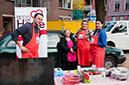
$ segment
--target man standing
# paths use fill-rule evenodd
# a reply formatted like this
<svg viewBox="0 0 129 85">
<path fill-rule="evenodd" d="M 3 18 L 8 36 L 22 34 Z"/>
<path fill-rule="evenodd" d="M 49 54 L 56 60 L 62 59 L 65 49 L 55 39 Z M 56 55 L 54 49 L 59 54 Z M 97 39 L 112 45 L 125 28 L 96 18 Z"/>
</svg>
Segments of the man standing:
<svg viewBox="0 0 129 85">
<path fill-rule="evenodd" d="M 30 24 L 26 24 L 17 29 L 13 32 L 12 31 L 11 37 L 12 35 L 12 40 L 16 42 L 17 46 L 18 45 L 22 52 L 22 58 L 38 58 L 39 56 L 38 52 L 39 46 L 39 38 L 41 34 L 40 29 L 37 27 L 42 24 L 43 18 L 43 14 L 39 13 L 36 13 L 34 16 L 33 21 L 34 22 Z M 19 35 L 21 35 L 23 39 L 23 45 L 21 44 L 18 38 Z"/>
</svg>

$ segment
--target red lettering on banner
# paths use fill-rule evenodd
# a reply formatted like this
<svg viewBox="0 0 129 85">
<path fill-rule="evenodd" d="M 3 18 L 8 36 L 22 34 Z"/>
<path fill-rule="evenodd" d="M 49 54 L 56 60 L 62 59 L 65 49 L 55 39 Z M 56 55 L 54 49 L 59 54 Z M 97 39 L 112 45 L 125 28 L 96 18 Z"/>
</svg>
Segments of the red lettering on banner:
<svg viewBox="0 0 129 85">
<path fill-rule="evenodd" d="M 46 35 L 47 34 L 47 30 L 41 30 L 41 35 Z"/>
<path fill-rule="evenodd" d="M 19 25 L 24 25 L 24 19 L 23 21 L 22 19 L 23 22 L 21 23 L 20 24 L 18 19 L 17 21 L 17 26 L 19 29 Z"/>
</svg>

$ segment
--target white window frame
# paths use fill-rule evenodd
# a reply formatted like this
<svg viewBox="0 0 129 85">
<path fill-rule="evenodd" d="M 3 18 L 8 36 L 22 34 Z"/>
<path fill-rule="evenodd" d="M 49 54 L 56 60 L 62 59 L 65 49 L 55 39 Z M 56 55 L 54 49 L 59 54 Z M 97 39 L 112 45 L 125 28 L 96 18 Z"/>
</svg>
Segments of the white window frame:
<svg viewBox="0 0 129 85">
<path fill-rule="evenodd" d="M 66 16 L 60 16 L 58 17 L 63 19 L 61 20 L 68 21 L 72 21 L 72 17 Z M 68 19 L 70 20 L 65 20 Z"/>
<path fill-rule="evenodd" d="M 129 3 L 129 0 L 125 0 L 124 5 L 124 10 L 125 10 L 129 10 L 129 6 L 128 9 L 126 9 L 126 3 Z"/>
<path fill-rule="evenodd" d="M 59 5 L 59 8 L 62 8 L 62 9 L 71 9 L 72 10 L 73 8 L 72 6 L 74 5 L 72 3 L 73 3 L 73 0 L 70 0 L 70 5 L 71 5 L 71 7 L 70 8 L 68 8 L 68 0 L 61 0 L 62 1 L 62 7 L 60 7 L 60 5 Z M 66 2 L 65 2 L 66 1 Z M 60 4 L 60 3 L 59 3 Z M 65 4 L 64 4 L 65 3 Z"/>
<path fill-rule="evenodd" d="M 33 0 L 31 0 L 30 8 L 31 7 L 33 6 Z M 25 2 L 26 3 L 21 3 L 21 6 L 23 4 L 27 4 L 27 0 L 25 0 Z M 20 4 L 20 1 L 23 2 L 21 1 L 23 0 L 19 0 L 19 2 Z"/>
<path fill-rule="evenodd" d="M 2 14 L 3 19 L 5 17 L 12 18 L 11 24 L 12 23 L 11 26 L 10 30 L 8 31 L 10 32 L 14 30 L 14 23 L 13 24 L 14 21 L 14 15 Z M 5 31 L 7 32 L 6 29 Z M 13 26 L 13 27 L 12 28 L 12 26 Z M 13 21 L 13 22 L 12 22 L 12 21 Z"/>
<path fill-rule="evenodd" d="M 114 3 L 114 11 L 120 11 L 120 7 L 119 5 L 119 10 L 116 10 L 115 7 L 116 3 L 120 3 L 118 4 L 121 5 L 121 1 L 120 0 L 118 1 L 116 0 Z"/>
</svg>

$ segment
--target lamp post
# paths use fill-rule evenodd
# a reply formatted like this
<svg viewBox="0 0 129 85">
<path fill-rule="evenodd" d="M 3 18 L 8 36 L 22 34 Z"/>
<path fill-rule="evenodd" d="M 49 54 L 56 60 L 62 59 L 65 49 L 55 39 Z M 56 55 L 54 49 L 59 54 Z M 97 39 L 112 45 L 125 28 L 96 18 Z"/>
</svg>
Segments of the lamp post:
<svg viewBox="0 0 129 85">
<path fill-rule="evenodd" d="M 48 16 L 49 14 L 49 0 L 48 1 Z"/>
<path fill-rule="evenodd" d="M 90 1 L 90 7 L 91 5 L 90 10 L 90 20 L 92 20 L 92 14 L 91 9 L 92 11 L 92 5 L 91 0 Z"/>
</svg>

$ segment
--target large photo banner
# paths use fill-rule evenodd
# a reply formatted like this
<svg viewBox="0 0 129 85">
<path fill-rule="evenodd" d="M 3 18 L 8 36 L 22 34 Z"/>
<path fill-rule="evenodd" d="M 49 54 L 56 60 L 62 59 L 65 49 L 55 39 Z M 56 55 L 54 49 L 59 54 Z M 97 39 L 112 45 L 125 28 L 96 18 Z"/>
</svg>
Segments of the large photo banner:
<svg viewBox="0 0 129 85">
<path fill-rule="evenodd" d="M 32 58 L 47 58 L 47 15 L 46 17 L 47 13 L 46 8 L 44 7 L 15 7 L 15 29 L 16 29 L 24 25 L 25 24 L 29 24 L 33 23 L 34 17 L 34 16 L 36 13 L 40 13 L 43 14 L 43 20 L 41 25 L 37 27 L 40 29 L 40 36 L 38 40 L 39 40 L 38 52 L 38 56 L 34 57 L 32 55 Z M 16 45 L 16 54 L 17 58 L 24 58 L 21 50 L 17 44 Z M 23 40 L 22 36 L 19 36 L 18 38 L 21 44 L 23 44 Z M 33 46 L 33 42 L 32 44 L 29 46 Z M 36 38 L 36 43 L 37 41 L 37 36 Z M 36 48 L 32 48 L 35 50 L 36 50 Z"/>
</svg>

